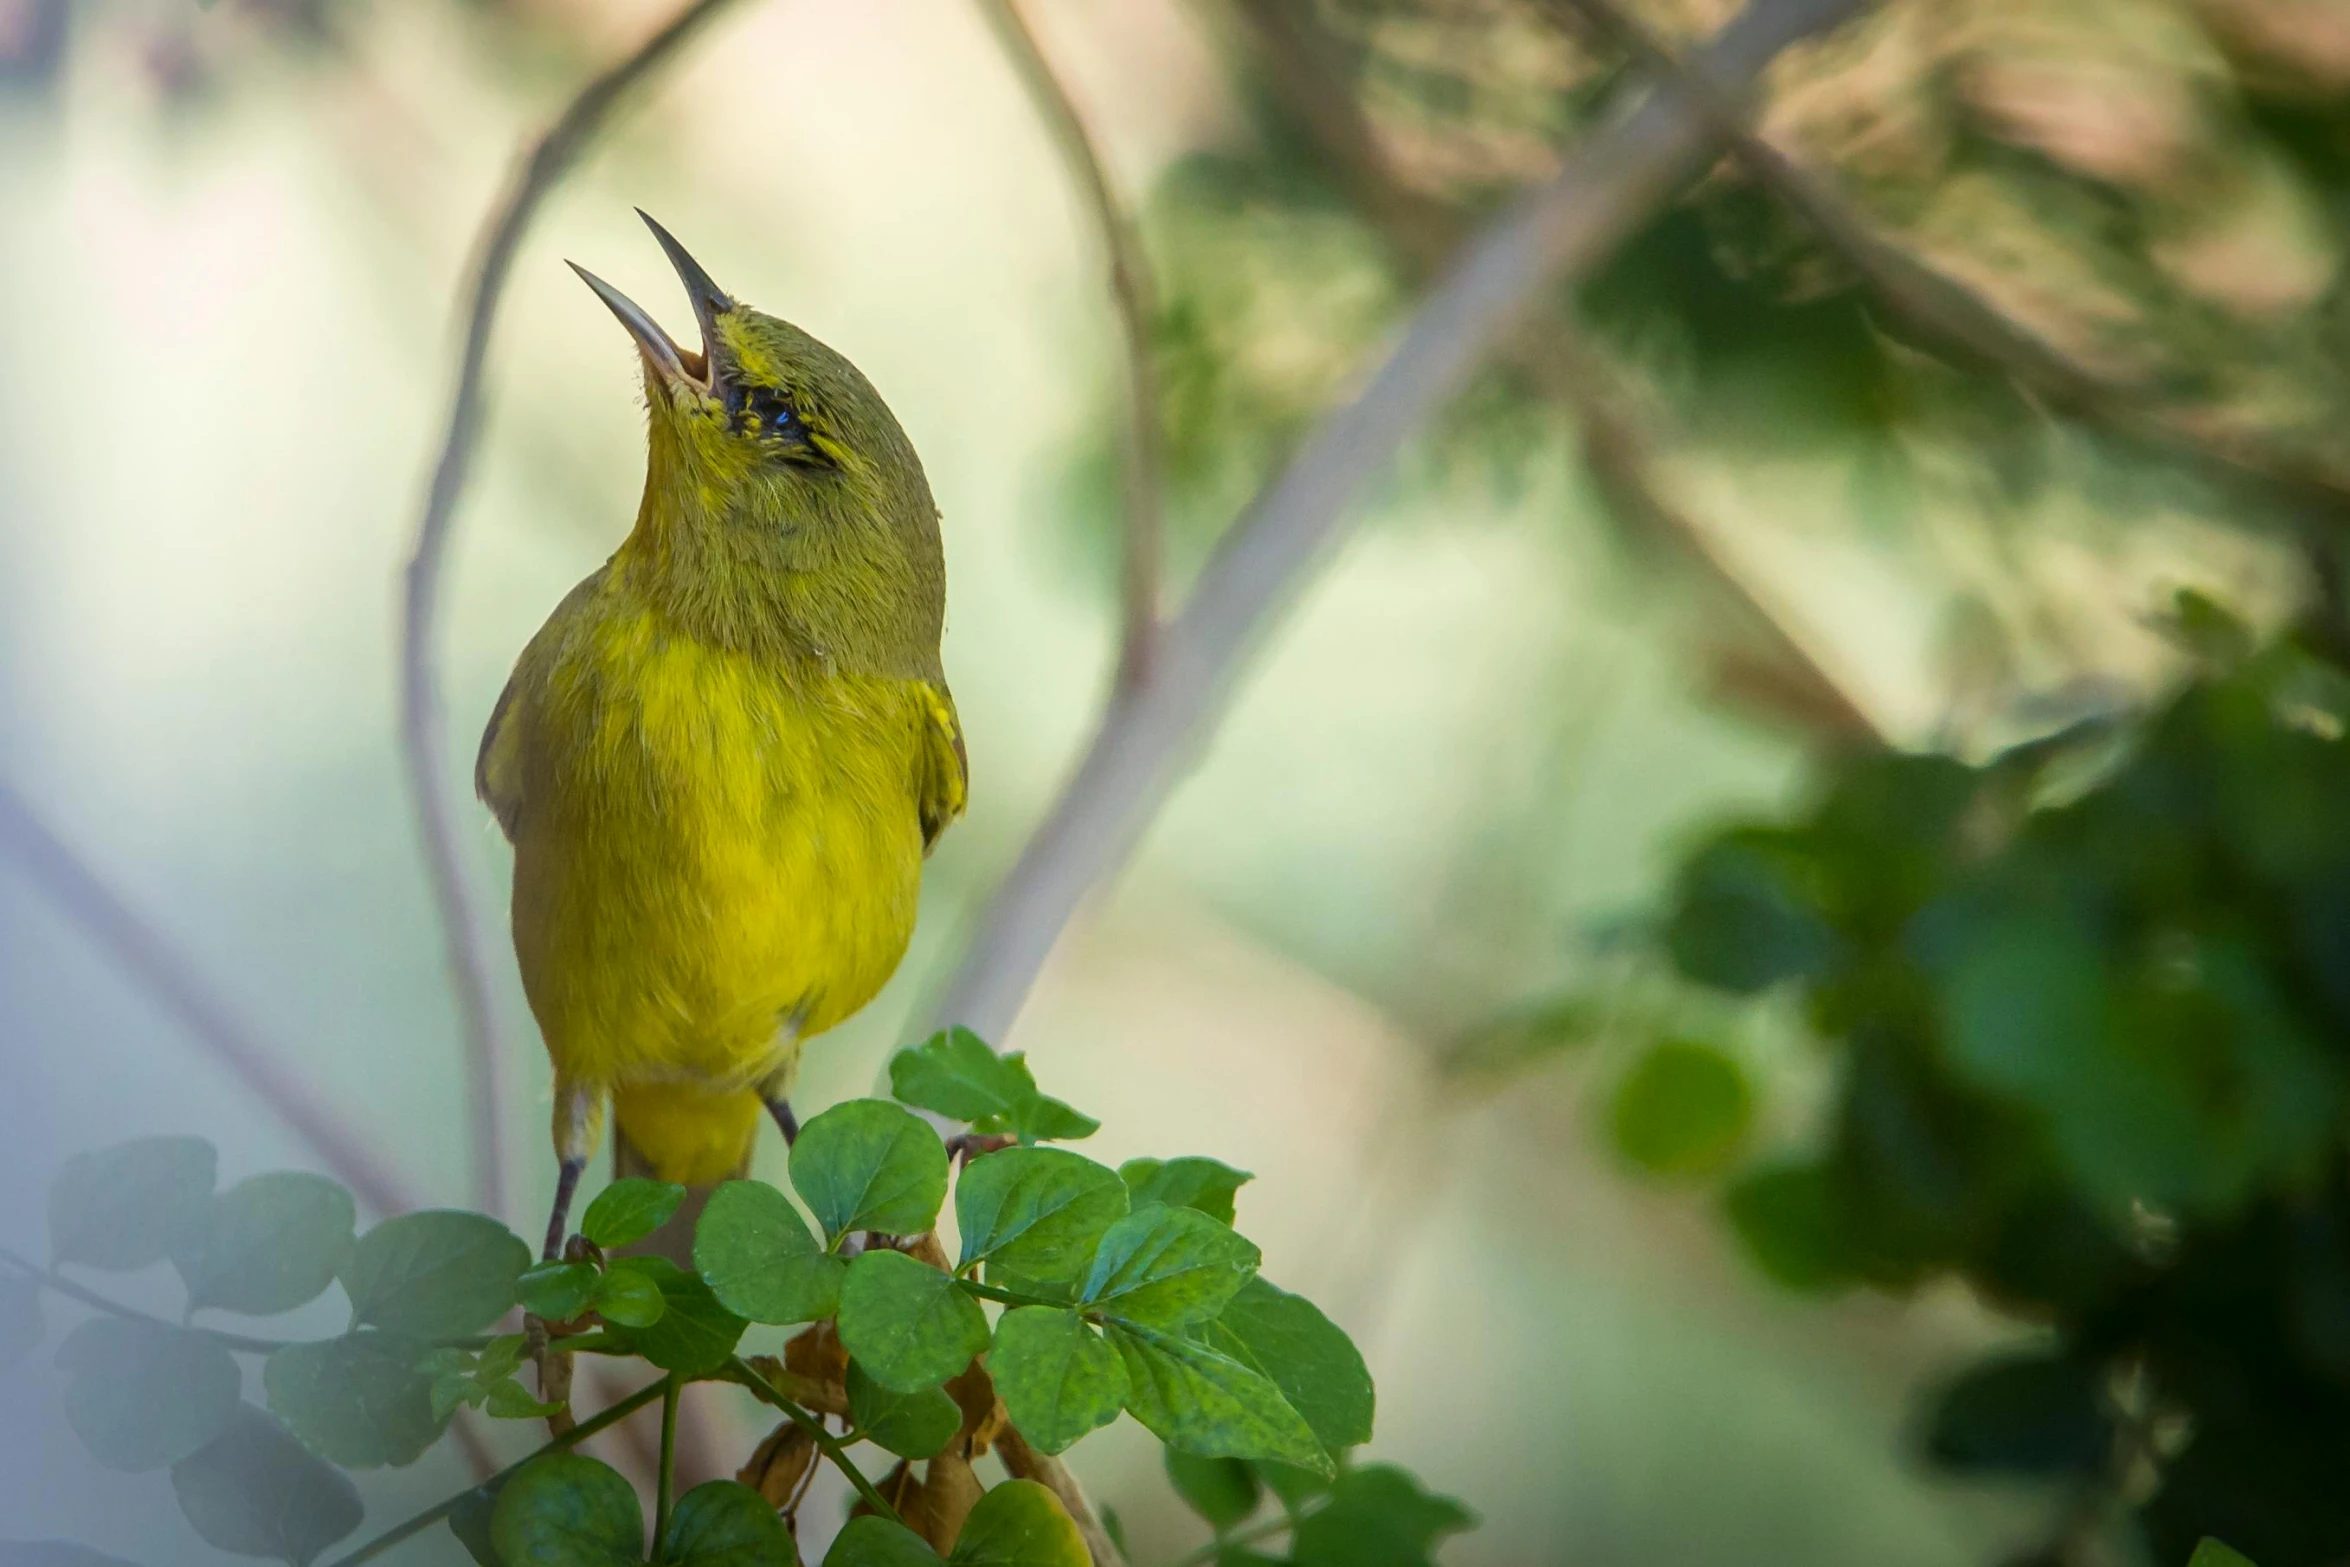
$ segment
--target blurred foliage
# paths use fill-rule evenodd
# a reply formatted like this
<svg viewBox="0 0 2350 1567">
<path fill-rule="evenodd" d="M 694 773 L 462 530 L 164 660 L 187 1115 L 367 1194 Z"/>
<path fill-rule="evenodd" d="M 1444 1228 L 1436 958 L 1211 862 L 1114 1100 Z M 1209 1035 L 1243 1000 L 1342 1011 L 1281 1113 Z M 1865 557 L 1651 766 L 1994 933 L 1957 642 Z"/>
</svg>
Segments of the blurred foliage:
<svg viewBox="0 0 2350 1567">
<path fill-rule="evenodd" d="M 1837 1065 L 1836 1087 L 1811 1146 L 1749 1167 L 1725 1193 L 1728 1217 L 1767 1271 L 1795 1287 L 1911 1290 L 1950 1274 L 2047 1332 L 2044 1345 L 1969 1368 L 1938 1395 L 1924 1440 L 1927 1457 L 1951 1471 L 2060 1480 L 2132 1517 L 2157 1563 L 2180 1563 L 2210 1534 L 2273 1566 L 2335 1562 L 2350 1547 L 2350 1156 L 2350 677 L 2339 647 L 2304 631 L 2257 649 L 2210 606 L 2189 602 L 2181 635 L 2205 651 L 2200 674 L 2144 718 L 2067 732 L 1971 766 L 1945 757 L 1869 752 L 1829 764 L 1816 805 L 1789 823 L 1731 827 L 1696 849 L 1671 899 L 1665 944 L 1686 980 L 1739 995 L 1792 986 Z M 1659 1134 L 1618 1114 L 1628 1154 L 1651 1163 Z M 1698 1139 L 1722 1114 L 1711 1101 L 1682 1111 L 1682 1135 Z"/>
</svg>

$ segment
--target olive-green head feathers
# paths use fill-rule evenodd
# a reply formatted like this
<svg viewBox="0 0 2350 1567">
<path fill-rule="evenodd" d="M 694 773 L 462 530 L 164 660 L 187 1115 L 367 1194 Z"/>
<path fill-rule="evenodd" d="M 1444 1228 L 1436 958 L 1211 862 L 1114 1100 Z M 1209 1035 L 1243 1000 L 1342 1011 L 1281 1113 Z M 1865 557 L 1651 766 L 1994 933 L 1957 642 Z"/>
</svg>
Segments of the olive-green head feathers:
<svg viewBox="0 0 2350 1567">
<path fill-rule="evenodd" d="M 850 672 L 934 676 L 945 594 L 937 512 L 914 448 L 877 391 L 848 359 L 791 324 L 734 300 L 659 223 L 640 212 L 678 272 L 699 325 L 700 348 L 683 349 L 636 303 L 574 263 L 577 272 L 629 330 L 642 358 L 651 425 L 647 485 L 637 527 L 615 564 L 637 572 L 688 629 L 722 643 L 810 656 Z"/>
</svg>

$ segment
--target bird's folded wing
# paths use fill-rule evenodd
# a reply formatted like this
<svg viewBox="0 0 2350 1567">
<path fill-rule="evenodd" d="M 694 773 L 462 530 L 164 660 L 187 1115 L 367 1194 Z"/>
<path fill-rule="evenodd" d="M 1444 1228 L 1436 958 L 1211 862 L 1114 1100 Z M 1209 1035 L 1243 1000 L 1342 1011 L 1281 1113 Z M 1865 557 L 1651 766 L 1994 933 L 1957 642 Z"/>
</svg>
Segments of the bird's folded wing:
<svg viewBox="0 0 2350 1567">
<path fill-rule="evenodd" d="M 925 852 L 932 848 L 946 827 L 965 810 L 969 766 L 965 743 L 951 694 L 943 684 L 922 683 L 919 687 L 927 713 L 919 805 Z"/>
</svg>

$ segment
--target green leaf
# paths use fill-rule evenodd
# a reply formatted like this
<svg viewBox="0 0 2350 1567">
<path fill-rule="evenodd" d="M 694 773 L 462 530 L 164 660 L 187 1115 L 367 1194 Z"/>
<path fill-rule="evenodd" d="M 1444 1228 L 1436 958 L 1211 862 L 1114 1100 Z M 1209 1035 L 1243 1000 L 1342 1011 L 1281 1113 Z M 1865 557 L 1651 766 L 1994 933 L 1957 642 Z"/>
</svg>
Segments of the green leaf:
<svg viewBox="0 0 2350 1567">
<path fill-rule="evenodd" d="M 726 1364 L 749 1324 L 724 1306 L 701 1278 L 661 1258 L 647 1256 L 617 1259 L 607 1277 L 639 1273 L 656 1286 L 664 1304 L 659 1318 L 648 1327 L 632 1327 L 613 1323 L 609 1330 L 654 1366 L 688 1376 L 703 1376 Z"/>
<path fill-rule="evenodd" d="M 46 1325 L 41 1299 L 43 1288 L 41 1280 L 30 1274 L 6 1271 L 0 1273 L 0 1373 L 9 1370 L 21 1362 L 38 1347 L 45 1335 Z"/>
<path fill-rule="evenodd" d="M 135 1567 L 132 1563 L 74 1544 L 57 1541 L 0 1541 L 0 1567 Z"/>
<path fill-rule="evenodd" d="M 896 1099 L 967 1123 L 1003 1112 L 1036 1089 L 1032 1079 L 1016 1058 L 1000 1057 L 970 1030 L 958 1027 L 932 1036 L 918 1047 L 898 1053 L 888 1064 L 893 1095 Z"/>
<path fill-rule="evenodd" d="M 340 1276 L 358 1322 L 428 1340 L 466 1336 L 490 1326 L 516 1304 L 522 1271 L 530 1266 L 530 1248 L 503 1225 L 480 1214 L 443 1209 L 404 1215 L 379 1223 L 358 1241 Z"/>
<path fill-rule="evenodd" d="M 1004 1313 L 997 1326 L 988 1368 L 1013 1424 L 1037 1450 L 1056 1455 L 1090 1432 L 1114 1420 L 1128 1394 L 1127 1372 L 1120 1355 L 1073 1311 L 1049 1307 L 1023 1307 Z"/>
<path fill-rule="evenodd" d="M 678 1498 L 666 1532 L 665 1567 L 796 1567 L 798 1559 L 791 1531 L 776 1511 L 757 1491 L 736 1481 L 716 1480 L 699 1485 Z"/>
<path fill-rule="evenodd" d="M 2250 1559 L 2217 1539 L 2206 1537 L 2200 1541 L 2186 1567 L 2255 1567 Z"/>
<path fill-rule="evenodd" d="M 824 1559 L 823 1567 L 938 1567 L 940 1559 L 923 1539 L 899 1523 L 876 1516 L 863 1516 L 851 1519 L 838 1534 Z"/>
<path fill-rule="evenodd" d="M 1969 1367 L 1939 1393 L 1926 1439 L 1927 1453 L 1940 1466 L 1965 1473 L 2050 1477 L 2088 1472 L 2107 1463 L 2113 1447 L 2113 1431 L 2096 1368 L 2078 1361 L 2032 1350 L 1993 1358 Z"/>
<path fill-rule="evenodd" d="M 171 1136 L 139 1139 L 68 1158 L 51 1185 L 48 1212 L 52 1260 L 114 1271 L 129 1271 L 160 1261 L 198 1224 L 216 1182 L 217 1156 L 212 1144 L 200 1138 Z"/>
<path fill-rule="evenodd" d="M 405 1335 L 363 1330 L 334 1339 L 289 1345 L 274 1352 L 264 1366 L 263 1381 L 271 1411 L 307 1446 L 346 1469 L 413 1463 L 438 1438 L 446 1423 L 446 1411 L 435 1413 L 432 1376 L 422 1369 L 427 1347 Z"/>
<path fill-rule="evenodd" d="M 961 1372 L 988 1344 L 988 1326 L 979 1305 L 948 1274 L 896 1251 L 876 1250 L 859 1255 L 850 1266 L 841 1291 L 838 1330 L 844 1346 L 875 1380 L 900 1393 L 910 1393 L 936 1386 Z"/>
<path fill-rule="evenodd" d="M 1031 1480 L 1010 1480 L 987 1491 L 971 1510 L 948 1557 L 951 1567 L 1092 1567 L 1091 1557 L 1073 1520 L 1050 1490 Z"/>
<path fill-rule="evenodd" d="M 1038 1093 L 1032 1092 L 1017 1101 L 998 1117 L 991 1117 L 975 1126 L 975 1130 L 1010 1132 L 1025 1142 L 1079 1140 L 1089 1137 L 1099 1130 L 1099 1121 L 1082 1113 L 1060 1100 Z"/>
<path fill-rule="evenodd" d="M 596 1246 L 608 1250 L 628 1246 L 654 1233 L 673 1216 L 685 1197 L 684 1186 L 638 1177 L 627 1177 L 613 1181 L 593 1200 L 582 1219 L 581 1234 Z"/>
<path fill-rule="evenodd" d="M 484 1485 L 467 1492 L 454 1504 L 448 1516 L 449 1528 L 478 1567 L 507 1567 L 496 1551 L 491 1532 L 497 1494 L 496 1490 Z"/>
<path fill-rule="evenodd" d="M 351 1196 L 341 1185 L 318 1175 L 279 1171 L 254 1177 L 210 1198 L 201 1226 L 174 1249 L 172 1261 L 187 1285 L 191 1309 L 210 1307 L 257 1317 L 290 1311 L 316 1298 L 332 1284 L 353 1253 L 355 1212 Z"/>
<path fill-rule="evenodd" d="M 1080 1299 L 1114 1318 L 1152 1327 L 1175 1328 L 1215 1318 L 1254 1273 L 1260 1261 L 1259 1249 L 1223 1224 L 1195 1210 L 1157 1205 L 1129 1215 L 1110 1227 L 1099 1244 Z"/>
<path fill-rule="evenodd" d="M 907 1104 L 916 1105 L 971 1124 L 979 1133 L 1016 1135 L 1025 1142 L 1081 1139 L 1098 1130 L 1098 1122 L 1039 1092 L 1022 1054 L 997 1055 L 967 1029 L 958 1028 L 933 1036 L 922 1045 L 893 1057 L 890 1066 L 893 1096 Z"/>
<path fill-rule="evenodd" d="M 1130 1191 L 1132 1208 L 1137 1211 L 1153 1204 L 1192 1208 L 1228 1225 L 1235 1221 L 1235 1195 L 1239 1187 L 1254 1179 L 1253 1175 L 1205 1157 L 1187 1156 L 1171 1160 L 1135 1159 L 1121 1165 L 1119 1171 Z"/>
<path fill-rule="evenodd" d="M 930 1125 L 900 1106 L 878 1099 L 858 1099 L 839 1104 L 811 1119 L 790 1151 L 789 1166 L 792 1182 L 832 1242 L 854 1229 L 913 1235 L 928 1230 L 934 1223 L 947 1189 L 948 1161 L 944 1146 Z"/>
<path fill-rule="evenodd" d="M 643 1259 L 616 1258 L 608 1270 L 597 1277 L 593 1287 L 590 1304 L 608 1324 L 624 1328 L 645 1329 L 657 1324 L 668 1308 L 658 1270 L 642 1267 Z"/>
<path fill-rule="evenodd" d="M 1270 1377 L 1324 1445 L 1334 1453 L 1368 1442 L 1372 1436 L 1375 1396 L 1368 1367 L 1349 1337 L 1310 1302 L 1256 1277 L 1250 1279 L 1217 1318 L 1216 1346 Z"/>
<path fill-rule="evenodd" d="M 1332 1464 L 1311 1430 L 1267 1376 L 1196 1341 L 1140 1327 L 1112 1323 L 1108 1335 L 1120 1354 L 1130 1381 L 1126 1409 L 1164 1442 L 1204 1456 L 1273 1459 L 1326 1475 Z"/>
<path fill-rule="evenodd" d="M 108 1468 L 130 1473 L 163 1468 L 195 1453 L 220 1434 L 237 1410 L 242 1377 L 229 1351 L 209 1336 L 142 1320 L 94 1316 L 80 1323 L 61 1343 L 55 1362 L 71 1374 L 63 1399 L 68 1422 L 95 1460 Z"/>
<path fill-rule="evenodd" d="M 1067 1282 L 1081 1276 L 1107 1229 L 1128 1212 L 1128 1188 L 1117 1172 L 1075 1153 L 1056 1149 L 1017 1147 L 986 1154 L 967 1165 L 957 1183 L 955 1204 L 964 1268 L 984 1259 L 1032 1279 Z"/>
<path fill-rule="evenodd" d="M 604 1276 L 591 1264 L 583 1262 L 554 1262 L 535 1265 L 520 1275 L 516 1285 L 519 1303 L 525 1311 L 550 1322 L 568 1322 L 584 1314 L 594 1301 Z"/>
<path fill-rule="evenodd" d="M 489 1385 L 483 1407 L 491 1417 L 501 1419 L 529 1419 L 544 1418 L 559 1413 L 563 1405 L 537 1399 L 515 1378 L 510 1376 Z"/>
<path fill-rule="evenodd" d="M 1291 1557 L 1297 1567 L 1428 1567 L 1431 1549 L 1442 1537 L 1475 1527 L 1475 1516 L 1453 1499 L 1426 1493 L 1408 1472 L 1391 1465 L 1374 1465 L 1348 1471 L 1338 1476 L 1326 1503 L 1303 1519 L 1294 1530 Z"/>
<path fill-rule="evenodd" d="M 1854 1270 L 1853 1247 L 1830 1173 L 1819 1165 L 1790 1163 L 1766 1167 L 1742 1178 L 1725 1195 L 1725 1208 L 1732 1228 L 1762 1272 L 1787 1288 L 1806 1291 L 1826 1290 L 1850 1281 Z"/>
<path fill-rule="evenodd" d="M 844 1261 L 826 1253 L 794 1206 L 780 1190 L 760 1182 L 744 1180 L 723 1183 L 712 1194 L 698 1222 L 693 1249 L 694 1263 L 719 1299 L 733 1311 L 756 1323 L 789 1324 L 821 1320 L 836 1313 Z"/>
<path fill-rule="evenodd" d="M 219 1550 L 305 1567 L 359 1526 L 365 1513 L 353 1481 L 311 1453 L 265 1414 L 249 1405 L 238 1405 L 229 1424 L 209 1445 L 173 1466 L 171 1479 L 181 1510 L 199 1536 Z"/>
<path fill-rule="evenodd" d="M 961 1428 L 962 1410 L 953 1397 L 938 1387 L 904 1395 L 879 1384 L 852 1358 L 847 1372 L 846 1387 L 854 1427 L 882 1448 L 906 1459 L 927 1459 L 945 1450 Z"/>
<path fill-rule="evenodd" d="M 1170 1446 L 1163 1448 L 1165 1465 L 1171 1484 L 1185 1503 L 1220 1535 L 1247 1519 L 1259 1506 L 1263 1487 L 1253 1468 L 1238 1459 L 1201 1457 Z"/>
<path fill-rule="evenodd" d="M 501 1487 L 491 1521 L 491 1539 L 499 1556 L 510 1563 L 539 1567 L 640 1567 L 645 1553 L 642 1511 L 634 1488 L 614 1470 L 597 1460 L 573 1453 L 558 1453 L 532 1460 Z"/>
<path fill-rule="evenodd" d="M 1618 1153 L 1641 1171 L 1664 1178 L 1690 1178 L 1715 1173 L 1731 1159 L 1752 1121 L 1753 1095 L 1738 1063 L 1709 1045 L 1689 1040 L 1667 1040 L 1646 1050 L 1618 1086 L 1611 1109 L 1611 1128 Z"/>
</svg>

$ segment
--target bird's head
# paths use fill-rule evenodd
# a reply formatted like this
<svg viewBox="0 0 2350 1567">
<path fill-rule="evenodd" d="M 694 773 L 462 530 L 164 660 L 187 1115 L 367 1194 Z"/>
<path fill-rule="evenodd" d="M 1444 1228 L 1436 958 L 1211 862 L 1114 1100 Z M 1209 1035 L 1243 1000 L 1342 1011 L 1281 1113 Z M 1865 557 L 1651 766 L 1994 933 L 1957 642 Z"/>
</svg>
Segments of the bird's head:
<svg viewBox="0 0 2350 1567">
<path fill-rule="evenodd" d="M 681 347 L 641 306 L 585 269 L 572 265 L 632 336 L 643 364 L 651 428 L 646 497 L 637 530 L 646 551 L 687 598 L 732 619 L 783 616 L 805 641 L 878 648 L 877 641 L 935 646 L 943 585 L 936 510 L 912 444 L 869 380 L 847 358 L 793 325 L 738 302 L 656 221 L 640 212 L 680 276 L 699 327 L 699 349 Z"/>
</svg>

